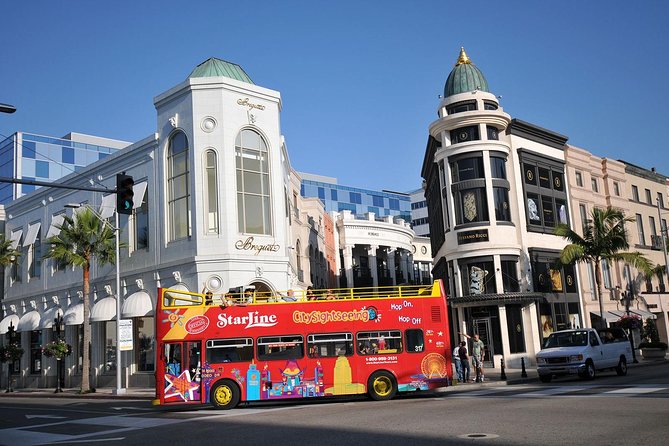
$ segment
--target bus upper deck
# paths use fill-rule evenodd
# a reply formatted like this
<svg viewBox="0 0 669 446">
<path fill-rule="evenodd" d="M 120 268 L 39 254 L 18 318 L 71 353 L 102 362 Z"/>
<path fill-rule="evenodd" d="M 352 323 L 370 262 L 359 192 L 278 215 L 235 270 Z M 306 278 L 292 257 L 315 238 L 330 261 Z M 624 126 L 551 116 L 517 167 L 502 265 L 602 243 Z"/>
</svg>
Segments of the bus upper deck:
<svg viewBox="0 0 669 446">
<path fill-rule="evenodd" d="M 226 307 L 235 305 L 274 304 L 284 304 L 310 302 L 344 301 L 358 299 L 401 298 L 418 298 L 443 296 L 443 291 L 439 281 L 435 281 L 432 285 L 409 285 L 356 288 L 349 288 L 308 290 L 292 289 L 284 291 L 257 291 L 253 289 L 239 287 L 224 293 L 215 293 L 208 291 L 201 293 L 185 291 L 174 289 L 164 289 L 162 294 L 163 298 L 160 304 L 163 308 L 173 308 L 203 306 L 219 306 Z"/>
</svg>

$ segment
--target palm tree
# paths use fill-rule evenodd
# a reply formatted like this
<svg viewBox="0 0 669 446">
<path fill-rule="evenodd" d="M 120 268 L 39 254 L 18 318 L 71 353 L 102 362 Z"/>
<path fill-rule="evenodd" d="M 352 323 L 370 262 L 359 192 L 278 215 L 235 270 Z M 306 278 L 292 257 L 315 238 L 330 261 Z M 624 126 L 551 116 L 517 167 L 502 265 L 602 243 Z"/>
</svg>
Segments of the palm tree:
<svg viewBox="0 0 669 446">
<path fill-rule="evenodd" d="M 0 265 L 4 267 L 11 265 L 21 255 L 20 251 L 12 247 L 12 241 L 6 239 L 4 235 L 0 235 Z"/>
<path fill-rule="evenodd" d="M 601 286 L 602 282 L 601 265 L 602 260 L 627 262 L 645 274 L 652 269 L 652 263 L 639 252 L 625 252 L 629 247 L 625 224 L 636 220 L 626 217 L 622 211 L 609 206 L 607 209 L 593 208 L 590 219 L 584 222 L 583 237 L 564 224 L 556 226 L 555 234 L 568 240 L 571 243 L 564 247 L 560 254 L 559 263 L 563 264 L 584 263 L 594 265 L 596 288 L 600 310 L 600 316 L 604 321 L 604 313 Z"/>
<path fill-rule="evenodd" d="M 91 339 L 91 330 L 89 317 L 90 269 L 92 259 L 96 258 L 99 265 L 113 264 L 116 260 L 115 255 L 115 235 L 114 228 L 108 223 L 103 221 L 89 207 L 83 207 L 78 210 L 73 217 L 65 216 L 61 225 L 59 234 L 46 240 L 50 245 L 49 251 L 44 257 L 69 265 L 81 267 L 83 272 L 83 333 L 82 372 L 81 393 L 86 393 L 90 391 L 90 367 L 89 346 Z"/>
</svg>

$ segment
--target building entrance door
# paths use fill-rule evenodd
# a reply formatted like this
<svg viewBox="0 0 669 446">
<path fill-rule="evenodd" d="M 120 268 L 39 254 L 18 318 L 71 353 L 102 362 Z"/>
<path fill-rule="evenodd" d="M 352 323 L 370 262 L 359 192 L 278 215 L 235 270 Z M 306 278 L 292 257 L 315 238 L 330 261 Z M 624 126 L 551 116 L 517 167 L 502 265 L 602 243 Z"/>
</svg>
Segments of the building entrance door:
<svg viewBox="0 0 669 446">
<path fill-rule="evenodd" d="M 473 319 L 473 333 L 478 334 L 480 339 L 484 344 L 485 348 L 483 362 L 484 367 L 494 367 L 493 359 L 494 357 L 494 346 L 492 336 L 492 332 L 490 328 L 490 318 Z"/>
</svg>

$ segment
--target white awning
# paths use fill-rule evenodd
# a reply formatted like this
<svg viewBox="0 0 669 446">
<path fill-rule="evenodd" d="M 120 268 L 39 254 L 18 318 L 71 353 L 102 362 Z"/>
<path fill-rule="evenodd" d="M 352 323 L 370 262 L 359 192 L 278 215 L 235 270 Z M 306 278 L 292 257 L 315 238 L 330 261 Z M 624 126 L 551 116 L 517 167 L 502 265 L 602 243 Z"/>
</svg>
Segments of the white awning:
<svg viewBox="0 0 669 446">
<path fill-rule="evenodd" d="M 116 194 L 110 194 L 103 197 L 99 212 L 101 219 L 107 219 L 113 216 L 116 209 Z"/>
<path fill-rule="evenodd" d="M 59 307 L 52 307 L 44 312 L 41 318 L 40 329 L 47 329 L 52 328 L 55 319 L 58 315 L 63 316 L 63 310 Z"/>
<path fill-rule="evenodd" d="M 41 226 L 41 222 L 35 222 L 37 223 L 30 224 L 27 231 L 26 236 L 23 243 L 23 248 L 34 244 L 36 240 Z"/>
<path fill-rule="evenodd" d="M 57 236 L 59 235 L 61 230 L 60 228 L 64 221 L 64 214 L 57 214 L 52 217 L 51 224 L 48 230 L 46 235 L 46 239 Z"/>
<path fill-rule="evenodd" d="M 121 314 L 123 318 L 141 317 L 151 315 L 153 315 L 154 307 L 150 296 L 147 292 L 142 290 L 134 293 L 126 298 L 122 308 Z"/>
<path fill-rule="evenodd" d="M 22 229 L 19 229 L 12 232 L 10 238 L 11 243 L 10 247 L 15 250 L 18 247 L 23 231 Z"/>
<path fill-rule="evenodd" d="M 7 333 L 10 325 L 14 327 L 14 329 L 16 329 L 18 325 L 19 321 L 19 317 L 17 315 L 13 314 L 6 317 L 1 321 L 0 322 L 0 335 L 3 335 Z"/>
<path fill-rule="evenodd" d="M 21 317 L 18 323 L 17 332 L 26 332 L 35 330 L 39 330 L 41 317 L 38 311 L 35 310 L 28 312 Z"/>
<path fill-rule="evenodd" d="M 141 207 L 147 187 L 148 183 L 147 182 L 143 182 L 138 184 L 133 185 L 133 203 L 134 201 L 133 209 L 137 209 L 137 208 Z"/>
<path fill-rule="evenodd" d="M 604 311 L 604 318 L 606 322 L 610 323 L 617 322 L 620 318 L 621 317 L 608 311 Z M 598 312 L 591 312 L 591 314 L 599 318 L 601 318 L 600 313 Z"/>
<path fill-rule="evenodd" d="M 116 298 L 112 296 L 108 296 L 96 302 L 91 310 L 90 319 L 91 322 L 111 321 L 116 319 Z"/>
<path fill-rule="evenodd" d="M 85 304 L 81 303 L 77 303 L 79 304 L 72 305 L 66 310 L 63 316 L 65 325 L 70 326 L 75 325 L 79 325 L 83 324 L 84 318 L 83 308 Z"/>
<path fill-rule="evenodd" d="M 656 319 L 657 317 L 656 315 L 650 312 L 643 310 L 635 308 L 630 308 L 630 312 L 636 314 L 640 316 L 644 319 Z"/>
</svg>

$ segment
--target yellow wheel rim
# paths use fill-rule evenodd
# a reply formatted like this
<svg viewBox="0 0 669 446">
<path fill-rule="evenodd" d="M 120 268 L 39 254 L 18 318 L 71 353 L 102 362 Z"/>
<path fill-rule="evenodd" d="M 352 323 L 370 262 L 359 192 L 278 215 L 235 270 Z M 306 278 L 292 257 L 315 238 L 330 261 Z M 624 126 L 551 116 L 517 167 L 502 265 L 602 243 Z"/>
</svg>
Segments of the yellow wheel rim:
<svg viewBox="0 0 669 446">
<path fill-rule="evenodd" d="M 232 390 L 226 385 L 221 385 L 216 388 L 214 394 L 214 400 L 217 404 L 222 405 L 226 405 L 230 403 L 232 399 Z"/>
<path fill-rule="evenodd" d="M 384 376 L 380 376 L 375 379 L 373 383 L 373 387 L 376 394 L 382 397 L 385 397 L 391 394 L 392 388 L 392 382 L 388 377 Z"/>
</svg>

